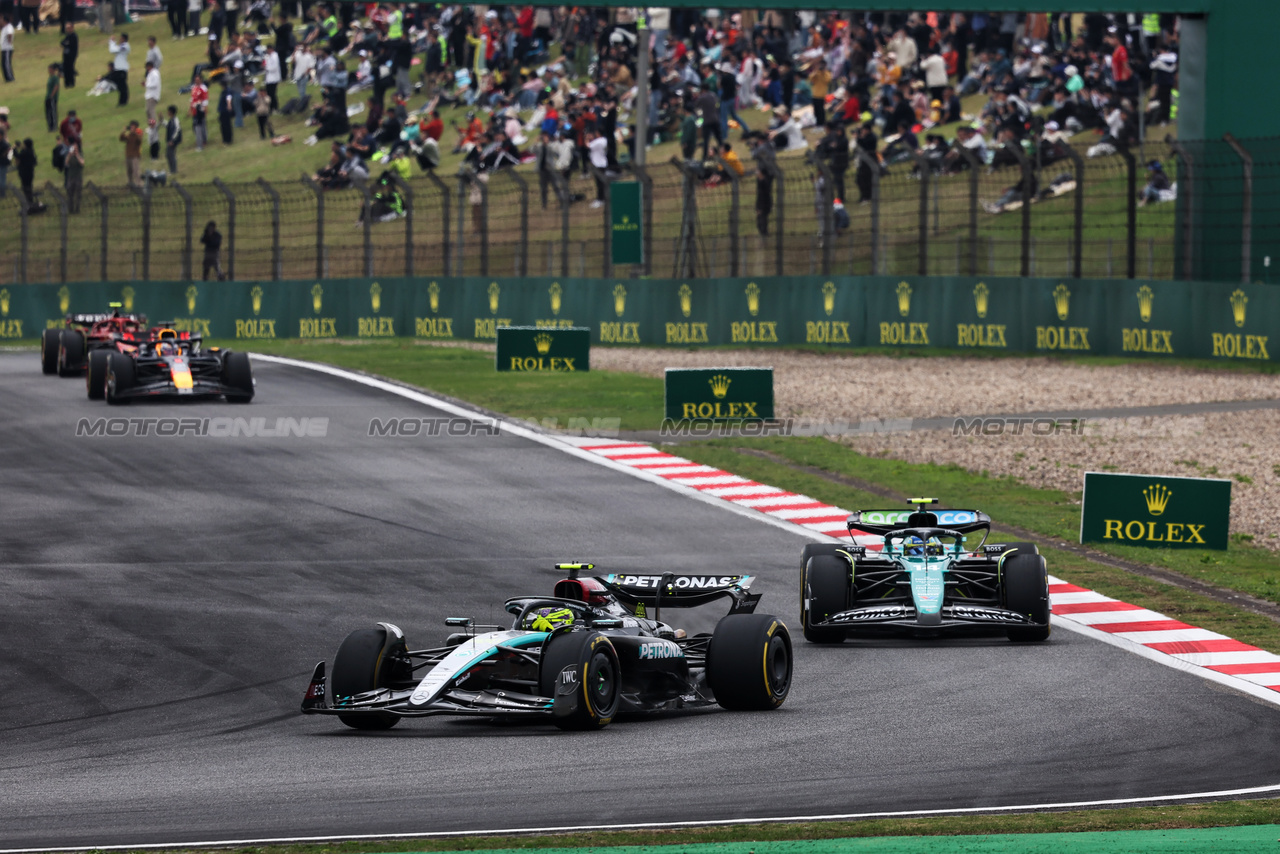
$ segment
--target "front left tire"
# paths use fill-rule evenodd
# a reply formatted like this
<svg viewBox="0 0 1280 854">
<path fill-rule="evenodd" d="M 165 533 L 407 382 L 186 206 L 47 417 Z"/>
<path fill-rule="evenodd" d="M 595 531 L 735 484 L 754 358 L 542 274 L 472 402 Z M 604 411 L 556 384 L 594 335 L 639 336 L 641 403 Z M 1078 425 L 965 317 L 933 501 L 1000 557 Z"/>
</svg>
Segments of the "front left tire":
<svg viewBox="0 0 1280 854">
<path fill-rule="evenodd" d="M 555 698 L 561 672 L 567 667 L 574 665 L 581 694 L 572 713 L 566 716 L 554 718 L 555 726 L 567 730 L 589 730 L 603 728 L 611 722 L 619 707 L 621 694 L 621 670 L 616 650 L 606 636 L 597 632 L 572 631 L 552 635 L 544 645 L 540 657 L 539 685 L 541 696 Z"/>
<path fill-rule="evenodd" d="M 100 348 L 90 351 L 86 373 L 86 387 L 87 395 L 90 400 L 104 400 L 106 389 L 106 378 L 110 359 L 114 351 Z"/>
</svg>

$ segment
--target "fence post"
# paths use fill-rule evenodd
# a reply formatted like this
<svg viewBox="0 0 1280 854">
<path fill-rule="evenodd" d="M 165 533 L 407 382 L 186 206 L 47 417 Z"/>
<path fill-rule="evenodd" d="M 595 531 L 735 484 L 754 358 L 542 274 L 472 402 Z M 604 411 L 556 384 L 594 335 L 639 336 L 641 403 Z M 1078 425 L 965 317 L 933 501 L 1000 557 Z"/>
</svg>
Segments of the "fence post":
<svg viewBox="0 0 1280 854">
<path fill-rule="evenodd" d="M 968 200 L 969 214 L 969 229 L 968 275 L 977 276 L 978 207 L 979 195 L 979 173 L 983 164 L 972 150 L 957 142 L 956 149 L 969 166 L 969 196 Z M 957 270 L 959 265 L 957 258 Z"/>
<path fill-rule="evenodd" d="M 520 194 L 520 235 L 517 276 L 528 276 L 528 220 L 529 188 L 527 182 L 517 174 L 513 168 L 508 168 L 501 171 L 516 183 Z"/>
<path fill-rule="evenodd" d="M 717 156 L 717 161 L 722 169 L 729 178 L 731 183 L 731 206 L 729 216 L 730 259 L 730 277 L 736 277 L 740 276 L 740 179 L 737 173 L 724 159 Z"/>
<path fill-rule="evenodd" d="M 102 281 L 107 281 L 108 259 L 108 233 L 109 229 L 108 210 L 108 197 L 91 181 L 84 186 L 97 198 L 100 206 L 100 277 Z"/>
<path fill-rule="evenodd" d="M 919 175 L 920 189 L 918 208 L 918 271 L 918 275 L 924 276 L 928 275 L 929 219 L 929 189 L 931 173 L 927 157 L 916 153 L 914 160 Z"/>
<path fill-rule="evenodd" d="M 612 181 L 604 170 L 600 170 L 593 164 L 589 164 L 590 169 L 593 179 L 604 184 L 605 190 L 602 210 L 603 214 L 604 249 L 602 263 L 602 276 L 607 279 L 613 275 L 612 264 L 612 236 L 611 197 L 610 186 Z"/>
<path fill-rule="evenodd" d="M 633 162 L 632 167 L 642 184 L 643 250 L 644 259 L 643 264 L 643 272 L 645 276 L 652 276 L 653 205 L 653 181 L 647 170 L 646 166 Z M 736 180 L 735 183 L 735 209 L 737 204 L 736 199 Z"/>
<path fill-rule="evenodd" d="M 215 176 L 212 182 L 226 197 L 228 205 L 227 241 L 228 251 L 228 262 L 226 276 L 227 281 L 235 280 L 236 210 L 236 199 L 230 188 Z"/>
<path fill-rule="evenodd" d="M 1031 214 L 1031 203 L 1034 196 L 1033 187 L 1034 167 L 1021 148 L 1021 143 L 1016 142 L 1004 145 L 1005 149 L 1011 152 L 1018 161 L 1021 169 L 1022 179 L 1021 246 L 1020 275 L 1024 277 L 1030 276 L 1031 251 L 1030 246 Z"/>
<path fill-rule="evenodd" d="M 1175 140 L 1168 138 L 1166 140 L 1175 154 L 1182 159 L 1182 165 L 1179 169 L 1178 199 L 1183 208 L 1182 236 L 1183 246 L 1183 280 L 1190 280 L 1194 278 L 1193 266 L 1194 258 L 1193 242 L 1194 234 L 1194 212 L 1195 170 L 1194 159 L 1189 150 Z"/>
<path fill-rule="evenodd" d="M 880 274 L 882 266 L 880 230 L 880 165 L 878 159 L 860 147 L 856 149 L 859 163 L 869 169 L 872 186 L 871 209 L 871 275 Z"/>
<path fill-rule="evenodd" d="M 1126 253 L 1127 261 L 1126 276 L 1130 279 L 1136 278 L 1136 164 L 1134 154 L 1127 148 L 1121 148 L 1119 152 L 1125 161 L 1127 170 L 1127 221 L 1126 228 L 1127 232 Z"/>
<path fill-rule="evenodd" d="M 60 220 L 60 283 L 66 283 L 67 277 L 68 231 L 68 204 L 66 198 L 51 181 L 46 181 L 45 191 L 54 197 L 59 206 Z"/>
<path fill-rule="evenodd" d="M 141 281 L 150 281 L 151 230 L 151 204 L 150 183 L 140 187 L 131 187 L 132 191 L 138 195 L 142 203 L 142 262 Z"/>
<path fill-rule="evenodd" d="M 569 253 L 570 207 L 572 199 L 567 181 L 558 171 L 551 170 L 548 174 L 560 203 L 561 217 L 561 237 L 560 241 L 561 271 L 560 276 L 569 277 Z"/>
<path fill-rule="evenodd" d="M 697 213 L 693 173 L 683 161 L 673 155 L 670 161 L 682 175 L 682 201 L 680 234 L 677 249 L 677 262 L 676 278 L 696 277 L 696 231 Z"/>
<path fill-rule="evenodd" d="M 447 277 L 450 273 L 450 199 L 447 185 L 432 171 L 427 171 L 426 176 L 441 194 L 442 202 L 442 239 L 443 275 Z"/>
<path fill-rule="evenodd" d="M 171 182 L 171 186 L 178 193 L 184 204 L 184 243 L 182 255 L 182 278 L 187 281 L 192 281 L 193 221 L 192 197 L 176 180 Z"/>
<path fill-rule="evenodd" d="M 363 276 L 372 277 L 374 272 L 372 237 L 372 190 L 366 182 L 358 178 L 351 178 L 351 184 L 361 193 L 363 200 L 363 213 L 361 217 L 363 228 Z"/>
<path fill-rule="evenodd" d="M 1252 253 L 1253 175 L 1253 157 L 1234 136 L 1226 132 L 1222 137 L 1241 159 L 1242 163 L 1242 207 L 1241 248 L 1242 258 L 1241 281 L 1245 284 L 1249 283 L 1251 275 Z"/>
<path fill-rule="evenodd" d="M 280 198 L 278 192 L 264 179 L 259 177 L 256 182 L 270 198 L 272 205 L 271 219 L 272 237 L 272 259 L 271 264 L 272 270 L 271 277 L 273 281 L 279 281 L 282 275 L 282 264 L 280 238 Z M 188 244 L 190 241 L 190 215 L 188 215 Z"/>
<path fill-rule="evenodd" d="M 466 241 L 465 237 L 466 211 L 468 205 L 467 190 L 467 180 L 465 176 L 465 166 L 460 166 L 456 176 L 458 180 L 457 247 L 454 275 L 462 276 L 465 272 L 465 251 Z"/>
<path fill-rule="evenodd" d="M 413 245 L 413 214 L 414 196 L 411 186 L 397 172 L 389 171 L 390 178 L 403 196 L 405 227 L 405 276 L 411 278 L 414 274 Z"/>
<path fill-rule="evenodd" d="M 1085 170 L 1084 160 L 1074 147 L 1067 145 L 1067 151 L 1075 166 L 1076 183 L 1074 204 L 1072 262 L 1072 276 L 1077 279 L 1082 277 L 1083 237 Z"/>
<path fill-rule="evenodd" d="M 832 251 L 834 240 L 834 196 L 833 175 L 827 163 L 814 152 L 810 151 L 805 158 L 818 172 L 822 182 L 821 196 L 819 203 L 822 207 L 819 214 L 822 231 L 822 259 L 821 274 L 828 277 L 831 273 Z"/>
<path fill-rule="evenodd" d="M 325 212 L 323 188 L 304 172 L 301 176 L 301 182 L 312 190 L 316 198 L 317 209 L 316 220 L 316 278 L 325 278 L 324 254 L 325 250 L 324 235 Z"/>
</svg>

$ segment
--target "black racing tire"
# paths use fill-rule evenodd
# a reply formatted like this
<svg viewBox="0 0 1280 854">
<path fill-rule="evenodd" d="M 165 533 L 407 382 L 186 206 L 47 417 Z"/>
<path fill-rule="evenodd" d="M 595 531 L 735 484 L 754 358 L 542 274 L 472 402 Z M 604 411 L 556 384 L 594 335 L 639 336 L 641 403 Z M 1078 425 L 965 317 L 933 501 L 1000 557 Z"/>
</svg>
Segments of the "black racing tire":
<svg viewBox="0 0 1280 854">
<path fill-rule="evenodd" d="M 1051 631 L 1050 620 L 1050 607 L 1046 564 L 1043 556 L 1019 551 L 1002 560 L 1000 576 L 1002 600 L 1005 608 L 1027 616 L 1034 621 L 1044 625 L 1033 627 L 1010 627 L 1007 631 L 1008 639 L 1017 642 L 1041 642 L 1048 639 Z"/>
<path fill-rule="evenodd" d="M 347 697 L 388 686 L 393 668 L 385 653 L 386 641 L 386 629 L 380 628 L 353 631 L 343 640 L 334 659 L 331 680 L 334 702 Z M 393 727 L 400 721 L 400 716 L 388 713 L 361 713 L 339 716 L 340 721 L 349 727 L 362 730 L 385 730 Z M 404 646 L 404 639 L 400 638 L 397 645 Z"/>
<path fill-rule="evenodd" d="M 808 564 L 810 558 L 821 555 L 826 556 L 835 556 L 839 550 L 848 549 L 848 545 L 832 543 L 811 543 L 804 546 L 802 552 L 801 569 L 804 569 Z"/>
<path fill-rule="evenodd" d="M 44 329 L 41 334 L 41 361 L 42 373 L 46 375 L 52 375 L 57 373 L 58 355 L 60 344 L 60 329 Z"/>
<path fill-rule="evenodd" d="M 806 640 L 813 643 L 836 644 L 843 642 L 847 633 L 842 629 L 812 627 L 809 623 L 811 618 L 819 622 L 827 620 L 830 616 L 849 608 L 851 583 L 849 563 L 842 557 L 832 554 L 818 554 L 811 558 L 801 572 L 801 615 L 802 633 Z M 810 605 L 806 609 L 806 599 Z"/>
<path fill-rule="evenodd" d="M 85 354 L 85 337 L 83 333 L 74 329 L 63 329 L 59 337 L 59 349 L 57 361 L 57 372 L 59 376 L 64 378 L 78 376 L 83 369 Z"/>
<path fill-rule="evenodd" d="M 105 396 L 107 368 L 111 357 L 114 351 L 103 348 L 90 350 L 86 375 L 86 387 L 87 395 L 90 400 L 102 400 Z"/>
<path fill-rule="evenodd" d="M 236 351 L 229 351 L 224 354 L 222 364 L 222 380 L 225 385 L 238 391 L 234 392 L 229 391 L 224 395 L 227 401 L 233 403 L 248 403 L 253 399 L 255 390 L 248 353 Z"/>
<path fill-rule="evenodd" d="M 616 714 L 620 703 L 622 674 L 617 653 L 607 636 L 597 632 L 572 631 L 552 635 L 542 648 L 540 658 L 539 685 L 541 696 L 554 698 L 559 674 L 566 666 L 577 665 L 583 694 L 572 715 L 554 718 L 555 725 L 564 730 L 594 730 L 607 726 Z"/>
<path fill-rule="evenodd" d="M 706 671 L 708 684 L 720 706 L 732 710 L 769 710 L 781 706 L 788 695 L 792 679 L 793 665 L 792 645 L 788 629 L 776 616 L 764 614 L 731 614 L 719 620 L 708 647 Z"/>
<path fill-rule="evenodd" d="M 108 404 L 115 405 L 127 404 L 130 400 L 122 395 L 136 384 L 136 367 L 133 359 L 124 353 L 112 352 L 107 363 L 107 372 L 104 383 L 104 395 Z"/>
</svg>

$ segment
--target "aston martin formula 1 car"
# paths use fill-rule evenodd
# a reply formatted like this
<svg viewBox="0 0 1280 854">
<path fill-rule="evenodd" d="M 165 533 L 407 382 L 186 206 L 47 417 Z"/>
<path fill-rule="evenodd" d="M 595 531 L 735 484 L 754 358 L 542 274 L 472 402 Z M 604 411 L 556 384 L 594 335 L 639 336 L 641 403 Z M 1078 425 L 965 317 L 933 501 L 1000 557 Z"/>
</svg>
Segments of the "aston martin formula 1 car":
<svg viewBox="0 0 1280 854">
<path fill-rule="evenodd" d="M 91 352 L 86 380 L 88 396 L 94 399 L 105 398 L 109 404 L 125 403 L 133 399 L 169 396 L 223 396 L 228 402 L 247 403 L 253 399 L 255 388 L 248 353 L 214 348 L 202 350 L 200 336 L 180 333 L 169 327 L 160 327 L 152 331 L 149 338 L 132 347 Z"/>
<path fill-rule="evenodd" d="M 1051 632 L 1046 563 L 1033 543 L 986 544 L 992 522 L 986 514 L 971 510 L 930 510 L 925 505 L 936 503 L 936 499 L 912 499 L 913 510 L 862 511 L 852 514 L 846 522 L 852 536 L 863 537 L 868 534 L 884 537 L 882 550 L 834 544 L 812 544 L 804 548 L 801 570 L 801 603 L 803 634 L 809 642 L 837 644 L 850 635 L 877 630 L 928 636 L 974 628 L 1003 628 L 1013 641 L 1045 641 Z M 972 547 L 965 546 L 967 538 L 982 535 Z"/>
<path fill-rule="evenodd" d="M 460 630 L 435 649 L 410 649 L 402 630 L 389 622 L 351 633 L 340 646 L 327 676 L 325 662 L 318 663 L 300 709 L 305 714 L 336 715 L 345 725 L 358 729 L 389 729 L 403 718 L 442 715 L 545 718 L 563 729 L 594 729 L 606 726 L 619 714 L 657 712 L 715 704 L 735 710 L 768 710 L 781 706 L 788 694 L 792 673 L 792 647 L 787 627 L 777 617 L 753 613 L 760 596 L 749 592 L 752 576 L 640 575 L 581 576 L 592 564 L 558 564 L 569 576 L 555 584 L 553 597 L 525 596 L 508 599 L 504 607 L 512 616 L 511 627 L 477 626 L 471 618 L 448 618 L 445 623 Z M 663 610 L 692 607 L 723 599 L 731 602 L 730 611 L 710 633 L 690 637 L 661 620 Z"/>
<path fill-rule="evenodd" d="M 120 313 L 121 303 L 115 302 L 109 304 L 111 311 L 105 314 L 70 314 L 66 316 L 64 328 L 43 330 L 41 336 L 41 365 L 43 374 L 57 374 L 62 377 L 78 376 L 86 371 L 91 353 L 99 349 L 109 351 L 131 346 L 145 336 L 146 315 Z"/>
</svg>

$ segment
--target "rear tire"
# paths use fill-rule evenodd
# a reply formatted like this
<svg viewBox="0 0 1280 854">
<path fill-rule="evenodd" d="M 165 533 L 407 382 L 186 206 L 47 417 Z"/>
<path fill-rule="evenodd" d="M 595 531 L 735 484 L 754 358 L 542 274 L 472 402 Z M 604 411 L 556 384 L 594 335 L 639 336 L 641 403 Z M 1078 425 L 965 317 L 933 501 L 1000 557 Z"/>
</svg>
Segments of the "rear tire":
<svg viewBox="0 0 1280 854">
<path fill-rule="evenodd" d="M 621 670 L 616 650 L 606 636 L 597 632 L 583 632 L 579 631 L 552 635 L 542 649 L 540 662 L 539 685 L 541 696 L 554 698 L 560 673 L 566 667 L 576 664 L 583 693 L 572 715 L 554 718 L 555 725 L 564 730 L 586 730 L 599 729 L 608 725 L 616 714 L 620 703 Z"/>
<path fill-rule="evenodd" d="M 394 664 L 384 652 L 387 631 L 381 628 L 354 631 L 342 642 L 334 659 L 331 683 L 335 705 L 341 699 L 387 686 L 391 680 Z M 385 730 L 395 726 L 400 721 L 400 716 L 388 713 L 362 713 L 347 715 L 339 715 L 339 719 L 349 727 L 362 730 Z M 400 638 L 392 648 L 405 646 L 404 639 Z"/>
<path fill-rule="evenodd" d="M 87 395 L 90 400 L 102 400 L 105 396 L 107 370 L 110 359 L 114 351 L 100 348 L 90 351 L 86 373 L 86 387 Z"/>
<path fill-rule="evenodd" d="M 246 352 L 225 352 L 222 367 L 222 380 L 225 385 L 237 391 L 225 393 L 226 401 L 233 403 L 247 403 L 252 400 L 255 390 L 249 358 Z"/>
<path fill-rule="evenodd" d="M 57 361 L 57 372 L 59 376 L 64 378 L 77 376 L 83 368 L 85 349 L 85 339 L 83 333 L 78 330 L 62 330 L 59 337 L 59 349 Z"/>
<path fill-rule="evenodd" d="M 1017 642 L 1042 642 L 1050 636 L 1050 608 L 1047 577 L 1047 568 L 1043 557 L 1020 550 L 1003 560 L 1001 571 L 1001 585 L 1004 608 L 1030 617 L 1034 621 L 1045 625 L 1034 627 L 1012 627 L 1007 630 L 1008 639 Z"/>
<path fill-rule="evenodd" d="M 815 627 L 810 626 L 810 620 L 822 622 L 849 607 L 850 591 L 850 569 L 846 560 L 841 556 L 818 554 L 810 559 L 801 574 L 801 603 L 802 631 L 806 640 L 813 643 L 835 644 L 842 643 L 847 633 L 842 629 Z"/>
<path fill-rule="evenodd" d="M 789 692 L 793 668 L 792 646 L 789 632 L 781 620 L 772 615 L 752 614 L 739 614 L 724 617 L 718 623 L 708 646 L 706 674 L 708 683 L 720 707 L 732 710 L 767 710 L 776 708 L 784 702 Z"/>
<path fill-rule="evenodd" d="M 44 329 L 41 334 L 41 361 L 42 373 L 46 375 L 57 374 L 58 356 L 60 344 L 59 340 L 62 329 Z"/>
<path fill-rule="evenodd" d="M 128 398 L 122 395 L 134 386 L 136 381 L 136 367 L 133 359 L 124 353 L 112 352 L 108 360 L 104 395 L 108 404 L 117 405 L 128 403 Z"/>
</svg>

